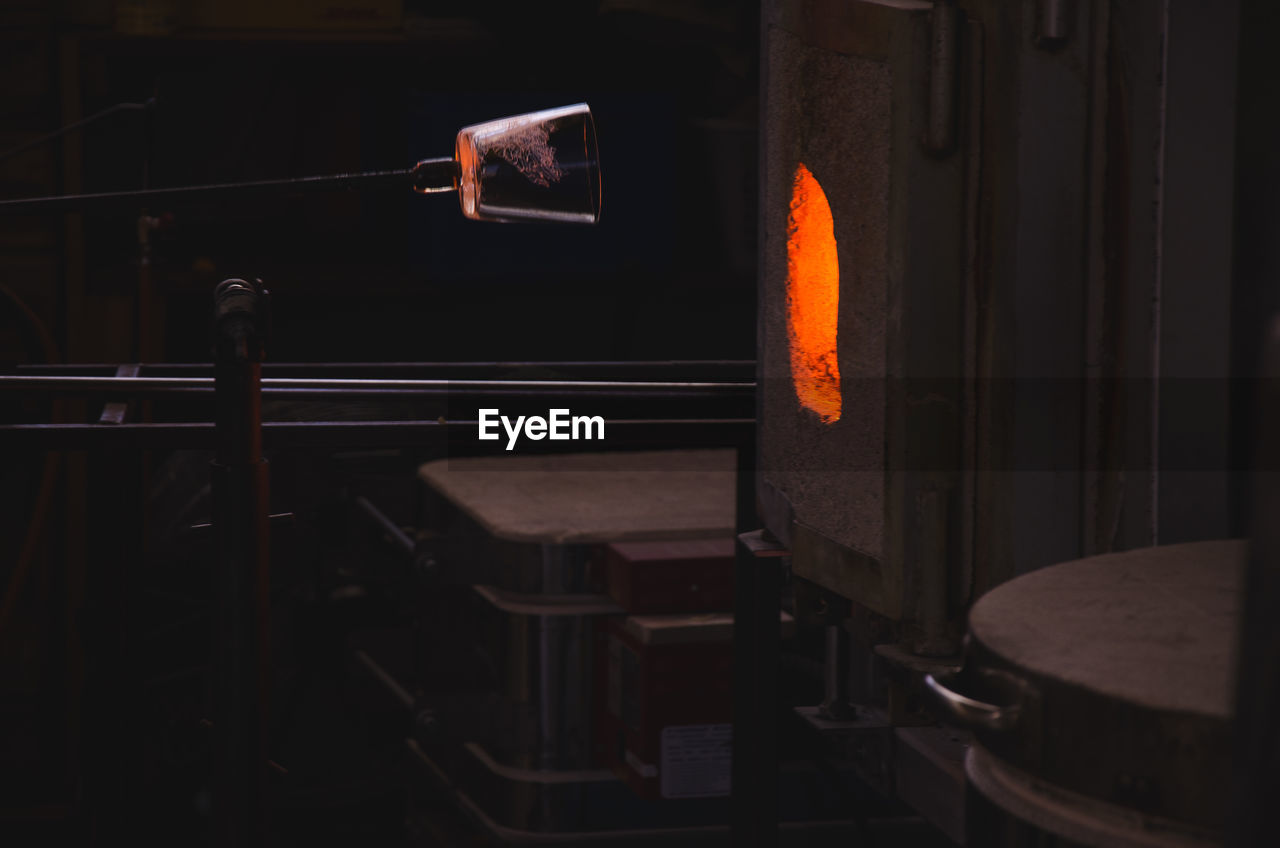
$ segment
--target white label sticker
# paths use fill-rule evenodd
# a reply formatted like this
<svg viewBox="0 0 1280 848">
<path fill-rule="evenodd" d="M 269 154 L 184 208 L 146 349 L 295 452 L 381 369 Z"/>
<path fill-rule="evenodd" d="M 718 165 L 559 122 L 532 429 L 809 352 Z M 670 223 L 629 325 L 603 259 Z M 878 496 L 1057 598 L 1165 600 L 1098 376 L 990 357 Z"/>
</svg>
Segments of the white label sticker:
<svg viewBox="0 0 1280 848">
<path fill-rule="evenodd" d="M 731 758 L 731 724 L 706 724 L 665 727 L 661 733 L 661 754 L 660 763 L 661 795 L 665 798 L 682 798 L 727 796 L 730 792 Z"/>
</svg>

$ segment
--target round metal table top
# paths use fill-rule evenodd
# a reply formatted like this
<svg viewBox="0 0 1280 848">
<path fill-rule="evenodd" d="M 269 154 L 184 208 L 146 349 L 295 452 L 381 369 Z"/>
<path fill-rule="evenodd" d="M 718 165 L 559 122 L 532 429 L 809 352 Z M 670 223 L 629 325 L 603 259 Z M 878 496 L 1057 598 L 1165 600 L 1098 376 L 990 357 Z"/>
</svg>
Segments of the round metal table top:
<svg viewBox="0 0 1280 848">
<path fill-rule="evenodd" d="M 1229 719 L 1232 711 L 1235 641 L 1247 542 L 1231 540 L 1163 546 L 1092 557 L 1047 567 L 1011 580 L 983 596 L 970 611 L 970 634 L 994 654 L 1037 675 L 1147 708 Z"/>
</svg>

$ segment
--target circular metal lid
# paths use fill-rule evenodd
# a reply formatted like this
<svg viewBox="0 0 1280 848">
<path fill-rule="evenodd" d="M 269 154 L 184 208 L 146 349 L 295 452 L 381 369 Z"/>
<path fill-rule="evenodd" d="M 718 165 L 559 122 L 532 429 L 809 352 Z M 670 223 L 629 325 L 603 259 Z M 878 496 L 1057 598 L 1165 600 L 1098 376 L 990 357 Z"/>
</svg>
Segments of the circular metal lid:
<svg viewBox="0 0 1280 848">
<path fill-rule="evenodd" d="M 1229 725 L 1232 713 L 1234 649 L 1247 544 L 1241 541 L 1217 541 L 1150 548 L 1068 562 L 1038 570 L 1003 584 L 979 599 L 970 613 L 965 668 L 953 681 L 929 681 L 956 718 L 973 726 L 986 749 L 1038 780 L 1115 805 L 1217 831 L 1226 823 L 1230 769 Z"/>
<path fill-rule="evenodd" d="M 1160 710 L 1197 713 L 1229 720 L 1231 714 L 1234 644 L 1247 543 L 1240 541 L 1215 541 L 1149 548 L 1073 561 L 1029 573 L 992 590 L 975 604 L 968 619 L 972 637 L 1013 665 L 1108 697 Z"/>
</svg>

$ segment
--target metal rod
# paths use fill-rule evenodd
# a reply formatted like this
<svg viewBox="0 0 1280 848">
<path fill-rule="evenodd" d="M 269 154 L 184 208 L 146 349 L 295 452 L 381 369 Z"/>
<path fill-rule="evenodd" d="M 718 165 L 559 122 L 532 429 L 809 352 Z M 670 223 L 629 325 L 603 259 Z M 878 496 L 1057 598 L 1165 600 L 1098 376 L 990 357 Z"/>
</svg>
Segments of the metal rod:
<svg viewBox="0 0 1280 848">
<path fill-rule="evenodd" d="M 615 404 L 662 404 L 667 416 L 685 414 L 680 417 L 732 417 L 749 411 L 750 395 L 734 396 L 717 393 L 612 392 L 563 391 L 556 393 L 502 390 L 460 392 L 447 390 L 398 391 L 394 390 L 324 389 L 264 389 L 261 396 L 270 400 L 305 401 L 410 403 L 418 416 L 426 414 L 423 410 L 452 407 L 462 409 L 468 406 L 492 406 L 518 402 L 535 403 L 546 406 L 557 406 L 564 402 L 579 400 L 590 401 L 594 414 L 618 414 Z M 211 388 L 177 389 L 147 395 L 171 400 L 186 399 L 207 400 L 215 394 Z M 687 408 L 672 409 L 677 403 Z"/>
<path fill-rule="evenodd" d="M 401 527 L 394 522 L 383 512 L 363 496 L 356 496 L 354 500 L 357 507 L 376 525 L 380 528 L 402 549 L 412 556 L 416 550 L 416 544 Z"/>
<path fill-rule="evenodd" d="M 938 155 L 949 153 L 955 146 L 957 118 L 957 81 L 958 13 L 954 0 L 942 0 L 933 4 L 930 39 L 930 70 L 928 88 L 929 109 L 925 137 L 925 147 L 931 153 Z"/>
<path fill-rule="evenodd" d="M 651 391 L 673 394 L 739 394 L 750 397 L 756 385 L 750 382 L 579 381 L 569 380 L 518 380 L 376 379 L 266 378 L 260 381 L 263 390 L 303 390 L 409 392 L 436 390 L 450 392 L 482 392 L 511 390 L 557 394 L 567 391 L 595 392 L 604 393 Z M 100 392 L 142 394 L 162 394 L 177 390 L 212 390 L 216 378 L 204 377 L 55 376 L 0 375 L 0 392 Z"/>
<path fill-rule="evenodd" d="M 852 717 L 853 711 L 847 697 L 848 685 L 849 660 L 847 644 L 847 635 L 840 624 L 827 624 L 825 628 L 825 647 L 823 663 L 824 698 L 819 708 L 819 715 L 834 720 L 846 720 Z"/>
<path fill-rule="evenodd" d="M 265 422 L 262 426 L 264 448 L 274 450 L 297 448 L 375 448 L 458 447 L 472 453 L 503 453 L 500 442 L 477 442 L 475 420 L 426 421 L 408 420 L 370 421 Z M 0 425 L 0 443 L 10 450 L 177 449 L 212 449 L 215 445 L 216 428 L 209 422 L 183 422 L 179 423 L 128 423 L 116 425 L 80 424 L 36 424 Z M 712 419 L 605 419 L 607 440 L 599 444 L 604 448 L 679 446 L 731 446 L 754 433 L 754 418 L 716 418 Z M 543 441 L 521 442 L 521 453 L 581 451 L 582 442 Z"/>
<path fill-rule="evenodd" d="M 142 103 L 117 103 L 89 116 L 66 125 L 54 131 L 41 136 L 0 153 L 0 162 L 60 137 L 116 113 L 130 111 L 146 111 L 152 109 L 156 104 L 156 99 L 152 98 Z"/>
<path fill-rule="evenodd" d="M 11 214 L 81 212 L 100 207 L 172 205 L 228 199 L 240 201 L 250 200 L 255 195 L 280 195 L 340 190 L 411 189 L 418 179 L 417 167 L 408 169 L 362 172 L 272 180 L 240 182 L 89 194 L 28 198 L 0 202 L 0 215 Z"/>
<path fill-rule="evenodd" d="M 263 845 L 267 828 L 264 799 L 270 678 L 269 645 L 270 616 L 269 485 L 266 463 L 262 455 L 260 368 L 266 334 L 266 292 L 257 284 L 231 279 L 219 285 L 215 295 L 216 460 L 212 464 L 213 524 L 216 540 L 213 676 L 216 732 L 214 798 L 216 843 L 229 848 Z"/>
<path fill-rule="evenodd" d="M 513 371 L 526 369 L 588 371 L 606 370 L 650 372 L 658 370 L 719 370 L 740 371 L 754 379 L 756 360 L 606 360 L 602 361 L 495 361 L 439 362 L 263 362 L 262 367 L 263 374 L 293 371 L 358 372 L 384 375 L 405 372 L 414 373 L 438 370 L 458 371 L 483 370 Z M 63 374 L 102 375 L 114 373 L 118 367 L 113 364 L 89 363 L 74 364 L 52 363 L 18 364 L 17 371 L 45 374 Z M 140 375 L 158 372 L 189 372 L 193 374 L 210 372 L 213 366 L 208 363 L 139 363 Z"/>
<path fill-rule="evenodd" d="M 378 663 L 362 650 L 356 649 L 352 654 L 357 663 L 393 697 L 398 702 L 407 710 L 412 710 L 415 704 L 415 700 L 412 694 L 401 685 L 382 665 Z"/>
<path fill-rule="evenodd" d="M 1038 46 L 1047 49 L 1063 46 L 1070 37 L 1072 22 L 1072 3 L 1068 0 L 1039 0 L 1037 9 L 1036 32 L 1036 42 Z"/>
<path fill-rule="evenodd" d="M 566 628 L 563 616 L 543 616 L 537 617 L 538 649 L 538 719 L 539 723 L 538 762 L 539 768 L 549 770 L 564 766 L 559 760 L 561 699 L 565 697 L 561 672 Z M 565 572 L 568 566 L 566 550 L 562 545 L 542 544 L 542 578 L 541 593 L 549 595 L 566 593 Z"/>
<path fill-rule="evenodd" d="M 734 625 L 732 646 L 733 704 L 731 828 L 733 846 L 769 848 L 778 844 L 779 823 L 778 704 L 778 669 L 780 649 L 779 613 L 781 606 L 782 567 L 780 557 L 758 557 L 741 540 L 758 526 L 755 505 L 756 446 L 753 435 L 744 435 L 739 448 L 737 476 L 737 526 L 739 531 L 734 578 Z"/>
<path fill-rule="evenodd" d="M 1275 718 L 1280 708 L 1280 623 L 1275 614 L 1280 605 L 1280 524 L 1275 520 L 1280 511 L 1280 401 L 1280 320 L 1272 319 L 1263 343 L 1255 435 L 1250 549 L 1244 572 L 1237 628 L 1238 655 L 1235 661 L 1235 699 L 1232 800 L 1227 846 L 1242 848 L 1274 842 L 1276 789 L 1280 783 L 1280 755 Z"/>
</svg>

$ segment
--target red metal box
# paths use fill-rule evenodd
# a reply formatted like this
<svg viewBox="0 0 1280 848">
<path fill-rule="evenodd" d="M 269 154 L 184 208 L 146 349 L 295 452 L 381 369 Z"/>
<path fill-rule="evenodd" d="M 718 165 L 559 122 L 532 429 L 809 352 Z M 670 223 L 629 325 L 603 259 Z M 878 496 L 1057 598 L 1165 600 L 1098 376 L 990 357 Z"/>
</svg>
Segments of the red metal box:
<svg viewBox="0 0 1280 848">
<path fill-rule="evenodd" d="M 730 538 L 621 542 L 608 545 L 605 552 L 608 592 L 627 612 L 631 614 L 722 611 L 731 609 L 734 554 L 734 540 Z"/>
</svg>

